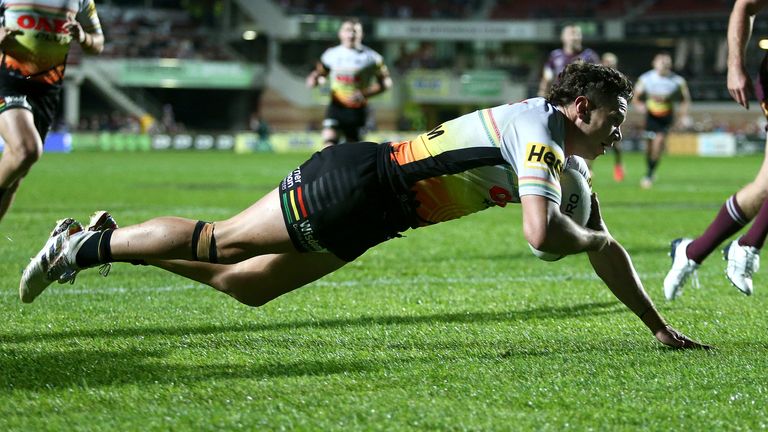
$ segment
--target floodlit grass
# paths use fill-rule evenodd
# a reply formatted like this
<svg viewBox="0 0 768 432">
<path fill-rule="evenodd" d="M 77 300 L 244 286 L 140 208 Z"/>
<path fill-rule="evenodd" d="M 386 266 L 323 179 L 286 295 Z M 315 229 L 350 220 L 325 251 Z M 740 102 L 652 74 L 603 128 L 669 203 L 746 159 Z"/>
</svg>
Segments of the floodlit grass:
<svg viewBox="0 0 768 432">
<path fill-rule="evenodd" d="M 626 156 L 627 180 L 617 185 L 611 178 L 611 156 L 597 162 L 595 184 L 611 232 L 628 248 L 652 298 L 671 324 L 693 337 L 718 346 L 714 352 L 665 350 L 592 274 L 585 256 L 574 256 L 555 263 L 544 263 L 531 256 L 522 235 L 519 206 L 500 208 L 415 232 L 376 248 L 338 272 L 257 309 L 249 308 L 211 289 L 152 268 L 117 264 L 106 280 L 93 271 L 81 273 L 74 285 L 54 285 L 32 305 L 22 305 L 17 296 L 18 280 L 24 265 L 42 244 L 56 219 L 71 215 L 84 221 L 93 210 L 110 209 L 121 224 L 133 224 L 155 216 L 172 215 L 215 220 L 237 213 L 272 188 L 307 155 L 237 155 L 204 153 L 46 155 L 25 181 L 14 207 L 0 228 L 2 294 L 0 300 L 0 431 L 103 430 L 538 430 L 765 430 L 768 403 L 766 315 L 768 290 L 764 274 L 756 275 L 756 295 L 745 298 L 726 282 L 719 254 L 713 256 L 700 268 L 701 290 L 689 289 L 674 303 L 664 301 L 660 284 L 669 265 L 668 244 L 675 236 L 700 234 L 729 195 L 752 177 L 760 164 L 760 157 L 721 159 L 669 157 L 662 162 L 656 187 L 648 192 L 637 187 L 644 166 L 640 155 Z"/>
</svg>

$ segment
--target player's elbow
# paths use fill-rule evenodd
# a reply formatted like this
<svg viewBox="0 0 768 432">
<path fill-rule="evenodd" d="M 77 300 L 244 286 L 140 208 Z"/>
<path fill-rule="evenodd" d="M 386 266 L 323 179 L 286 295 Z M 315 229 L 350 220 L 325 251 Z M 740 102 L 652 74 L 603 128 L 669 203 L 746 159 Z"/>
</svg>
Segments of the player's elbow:
<svg viewBox="0 0 768 432">
<path fill-rule="evenodd" d="M 103 35 L 94 35 L 92 41 L 92 45 L 86 51 L 90 54 L 94 55 L 98 55 L 102 53 L 104 49 L 105 43 L 105 39 Z"/>
<path fill-rule="evenodd" d="M 541 221 L 528 222 L 526 221 L 523 227 L 524 235 L 528 243 L 533 247 L 540 250 L 545 250 L 548 243 L 546 224 L 539 222 Z"/>
</svg>

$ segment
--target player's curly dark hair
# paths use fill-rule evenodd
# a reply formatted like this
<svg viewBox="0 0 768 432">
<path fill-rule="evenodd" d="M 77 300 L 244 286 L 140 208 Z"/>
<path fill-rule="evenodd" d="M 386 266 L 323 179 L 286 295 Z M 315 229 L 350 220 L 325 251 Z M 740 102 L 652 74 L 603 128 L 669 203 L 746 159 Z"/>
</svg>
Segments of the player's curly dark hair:
<svg viewBox="0 0 768 432">
<path fill-rule="evenodd" d="M 625 98 L 628 102 L 632 99 L 633 93 L 632 83 L 618 70 L 601 65 L 582 62 L 575 62 L 567 66 L 559 76 L 558 82 L 554 84 L 547 99 L 553 104 L 564 106 L 572 102 L 579 96 L 585 96 L 595 103 L 600 104 L 608 99 L 612 99 L 619 96 Z"/>
</svg>

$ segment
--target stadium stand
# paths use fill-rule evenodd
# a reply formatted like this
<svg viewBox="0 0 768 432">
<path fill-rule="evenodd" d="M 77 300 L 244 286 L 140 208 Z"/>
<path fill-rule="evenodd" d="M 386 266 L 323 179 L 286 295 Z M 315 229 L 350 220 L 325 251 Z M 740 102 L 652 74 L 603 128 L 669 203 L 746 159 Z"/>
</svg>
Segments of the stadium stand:
<svg viewBox="0 0 768 432">
<path fill-rule="evenodd" d="M 396 89 L 384 100 L 375 102 L 380 129 L 417 127 L 439 120 L 442 112 L 447 115 L 482 104 L 495 103 L 489 88 L 516 88 L 511 97 L 527 97 L 534 93 L 545 54 L 559 46 L 558 31 L 567 22 L 586 24 L 584 44 L 600 53 L 610 51 L 618 56 L 621 68 L 632 80 L 649 68 L 652 56 L 661 49 L 672 52 L 676 70 L 688 79 L 695 102 L 729 103 L 722 60 L 724 31 L 731 2 L 724 0 L 588 0 L 582 2 L 517 0 L 428 1 L 388 0 L 377 2 L 358 0 L 266 0 L 258 3 L 245 0 L 199 1 L 165 0 L 112 0 L 99 8 L 108 42 L 103 58 L 119 61 L 162 58 L 227 64 L 244 63 L 261 66 L 267 71 L 255 79 L 252 89 L 226 90 L 227 105 L 239 106 L 244 118 L 232 121 L 228 127 L 246 127 L 251 112 L 259 113 L 275 131 L 316 129 L 322 116 L 324 96 L 310 93 L 301 82 L 323 50 L 336 43 L 336 20 L 342 16 L 360 16 L 367 32 L 364 43 L 381 52 L 394 75 Z M 510 22 L 537 27 L 536 35 L 529 39 L 485 40 L 393 36 L 377 37 L 380 22 L 406 23 L 410 20 L 455 20 L 504 25 Z M 194 89 L 182 88 L 120 88 L 159 119 L 166 104 L 176 107 L 177 122 L 191 128 L 207 128 L 222 123 L 185 108 L 186 95 Z M 75 122 L 89 129 L 135 129 L 135 114 L 118 121 L 118 114 L 104 115 L 92 100 L 96 96 L 87 83 L 83 87 L 83 121 Z M 719 121 L 718 116 L 703 116 L 702 127 L 726 130 L 744 122 L 740 119 Z M 430 86 L 439 86 L 442 97 L 413 96 L 414 86 L 423 93 Z M 254 41 L 240 38 L 243 29 L 256 29 Z M 70 63 L 77 66 L 82 60 L 76 49 L 70 54 Z M 401 117 L 403 112 L 418 112 L 422 120 Z M 223 93 L 214 86 L 196 92 L 211 94 Z M 756 22 L 756 33 L 768 29 L 763 22 Z M 753 58 L 760 58 L 759 48 L 750 45 Z M 606 37 L 609 22 L 618 33 Z M 465 90 L 476 96 L 460 96 Z"/>
</svg>

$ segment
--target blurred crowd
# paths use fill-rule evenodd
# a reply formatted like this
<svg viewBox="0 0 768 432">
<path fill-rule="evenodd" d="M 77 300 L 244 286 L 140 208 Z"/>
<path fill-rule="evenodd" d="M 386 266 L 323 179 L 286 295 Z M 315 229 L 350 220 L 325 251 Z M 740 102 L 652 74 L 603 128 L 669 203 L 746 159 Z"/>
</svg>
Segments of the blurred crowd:
<svg viewBox="0 0 768 432">
<path fill-rule="evenodd" d="M 102 56 L 116 58 L 167 58 L 221 60 L 233 60 L 233 57 L 227 49 L 217 42 L 212 29 L 205 21 L 205 16 L 196 18 L 187 10 L 148 9 L 142 8 L 118 8 L 105 6 L 99 8 L 99 13 L 107 40 Z"/>
<path fill-rule="evenodd" d="M 483 10 L 482 6 L 484 2 L 480 0 L 424 0 L 417 2 L 406 0 L 386 0 L 374 2 L 367 0 L 279 0 L 281 7 L 290 14 L 343 15 L 366 17 L 395 18 L 407 19 L 412 18 L 450 19 L 457 19 L 477 17 L 479 11 Z"/>
</svg>

